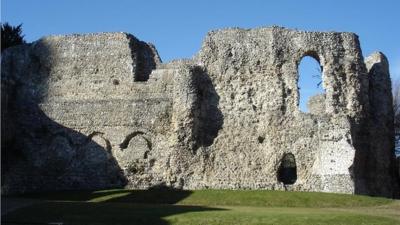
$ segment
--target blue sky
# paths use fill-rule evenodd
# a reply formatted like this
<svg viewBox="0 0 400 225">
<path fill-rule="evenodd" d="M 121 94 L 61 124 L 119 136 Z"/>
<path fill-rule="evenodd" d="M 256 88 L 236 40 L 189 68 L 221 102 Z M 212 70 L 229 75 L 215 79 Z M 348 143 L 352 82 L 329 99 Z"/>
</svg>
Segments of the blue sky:
<svg viewBox="0 0 400 225">
<path fill-rule="evenodd" d="M 335 0 L 306 0 L 298 1 L 281 0 L 277 1 L 257 0 L 220 0 L 205 0 L 201 1 L 177 0 L 162 1 L 148 0 L 136 1 L 120 0 L 1 0 L 1 20 L 15 25 L 23 23 L 23 30 L 27 40 L 32 41 L 36 40 L 43 36 L 54 34 L 124 31 L 134 34 L 141 40 L 155 44 L 164 62 L 179 58 L 189 58 L 199 50 L 203 39 L 209 30 L 230 27 L 252 28 L 256 27 L 276 25 L 306 30 L 325 31 L 350 31 L 359 34 L 364 57 L 375 51 L 382 51 L 389 59 L 392 78 L 396 80 L 400 79 L 400 0 L 363 0 L 365 1 Z"/>
</svg>

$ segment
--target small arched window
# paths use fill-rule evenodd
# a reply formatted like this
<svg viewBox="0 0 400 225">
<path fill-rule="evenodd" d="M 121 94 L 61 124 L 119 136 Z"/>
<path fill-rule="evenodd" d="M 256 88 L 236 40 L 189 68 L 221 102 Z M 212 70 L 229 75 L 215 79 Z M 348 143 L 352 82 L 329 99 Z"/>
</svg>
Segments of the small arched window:
<svg viewBox="0 0 400 225">
<path fill-rule="evenodd" d="M 288 184 L 293 184 L 296 182 L 297 178 L 297 169 L 295 157 L 292 153 L 287 153 L 285 154 L 284 154 L 281 160 L 280 165 L 278 169 L 278 181 L 284 183 L 285 185 Z"/>
<path fill-rule="evenodd" d="M 324 107 L 325 91 L 323 87 L 322 76 L 322 67 L 319 62 L 318 58 L 314 56 L 304 56 L 301 60 L 298 67 L 298 81 L 299 107 L 302 112 L 310 113 L 324 111 Z"/>
</svg>

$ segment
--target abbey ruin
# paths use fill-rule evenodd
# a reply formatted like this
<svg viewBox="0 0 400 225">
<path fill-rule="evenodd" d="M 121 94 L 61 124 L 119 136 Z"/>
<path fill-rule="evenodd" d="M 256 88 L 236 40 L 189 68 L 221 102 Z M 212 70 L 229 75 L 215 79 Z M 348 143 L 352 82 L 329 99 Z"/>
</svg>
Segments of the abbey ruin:
<svg viewBox="0 0 400 225">
<path fill-rule="evenodd" d="M 14 193 L 36 191 L 122 187 L 144 189 L 157 186 L 186 189 L 262 189 L 314 191 L 365 194 L 392 197 L 399 191 L 394 152 L 394 140 L 391 84 L 386 56 L 376 52 L 364 60 L 357 35 L 345 32 L 307 32 L 275 27 L 252 29 L 226 29 L 209 32 L 199 52 L 192 59 L 178 60 L 163 65 L 154 46 L 125 33 L 107 33 L 45 37 L 35 42 L 6 50 L 1 56 L 2 102 L 2 193 Z M 304 113 L 299 110 L 298 65 L 303 56 L 311 56 L 320 63 L 325 94 L 313 97 L 309 103 L 310 113 Z"/>
</svg>

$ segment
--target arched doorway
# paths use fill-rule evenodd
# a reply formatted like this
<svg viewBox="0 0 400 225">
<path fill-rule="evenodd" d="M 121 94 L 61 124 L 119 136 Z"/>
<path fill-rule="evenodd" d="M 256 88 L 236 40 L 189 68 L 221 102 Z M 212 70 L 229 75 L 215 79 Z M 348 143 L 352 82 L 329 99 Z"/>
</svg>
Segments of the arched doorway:
<svg viewBox="0 0 400 225">
<path fill-rule="evenodd" d="M 285 185 L 289 184 L 293 184 L 296 182 L 297 178 L 297 169 L 295 157 L 292 153 L 285 153 L 282 158 L 280 162 L 280 166 L 279 166 L 277 175 L 278 177 L 278 181 L 284 183 Z"/>
</svg>

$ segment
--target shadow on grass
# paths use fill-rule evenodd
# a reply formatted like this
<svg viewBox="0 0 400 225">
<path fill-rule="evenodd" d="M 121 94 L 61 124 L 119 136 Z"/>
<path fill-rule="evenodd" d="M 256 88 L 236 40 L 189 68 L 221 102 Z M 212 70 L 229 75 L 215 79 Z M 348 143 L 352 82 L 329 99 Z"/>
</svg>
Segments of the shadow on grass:
<svg viewBox="0 0 400 225">
<path fill-rule="evenodd" d="M 170 189 L 152 189 L 148 190 L 118 190 L 98 191 L 92 192 L 88 191 L 27 195 L 23 196 L 28 197 L 48 200 L 48 201 L 19 209 L 2 217 L 2 224 L 47 224 L 57 222 L 61 222 L 65 225 L 90 224 L 118 224 L 125 225 L 140 224 L 163 225 L 169 224 L 165 217 L 183 213 L 219 210 L 223 209 L 199 206 L 175 205 L 175 204 L 191 195 L 191 191 L 176 190 Z"/>
<path fill-rule="evenodd" d="M 29 194 L 25 194 L 18 197 L 37 199 L 56 201 L 79 201 L 96 202 L 129 203 L 161 204 L 174 204 L 190 196 L 194 192 L 186 190 L 171 189 L 166 187 L 159 188 L 153 188 L 146 190 L 130 190 L 118 189 L 99 191 L 75 191 L 55 192 L 39 193 Z"/>
</svg>

